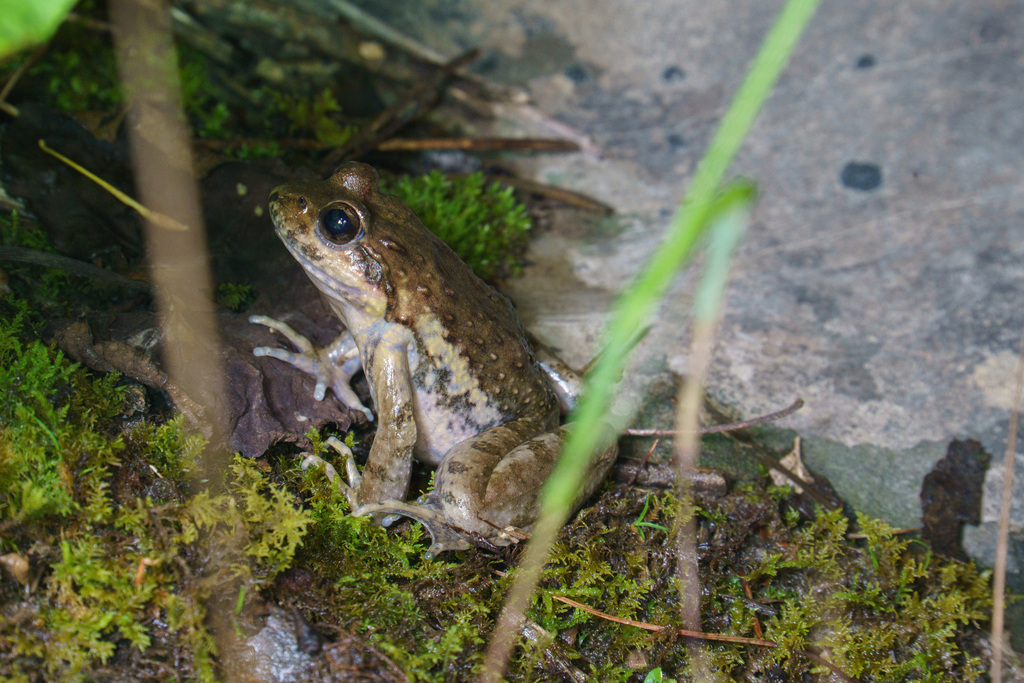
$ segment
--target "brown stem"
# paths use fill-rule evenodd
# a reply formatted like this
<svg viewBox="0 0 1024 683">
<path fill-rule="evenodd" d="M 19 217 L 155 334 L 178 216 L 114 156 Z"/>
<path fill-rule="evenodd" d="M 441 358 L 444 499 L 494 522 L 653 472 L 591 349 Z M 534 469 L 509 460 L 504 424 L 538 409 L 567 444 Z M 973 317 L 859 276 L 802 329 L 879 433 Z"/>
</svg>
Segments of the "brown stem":
<svg viewBox="0 0 1024 683">
<path fill-rule="evenodd" d="M 416 139 L 392 138 L 378 144 L 375 150 L 393 152 L 402 151 L 443 150 L 458 150 L 478 152 L 487 151 L 529 151 L 552 152 L 571 152 L 580 150 L 578 144 L 569 140 L 542 138 L 430 138 Z"/>
<path fill-rule="evenodd" d="M 505 176 L 487 175 L 487 179 L 508 185 L 522 191 L 536 194 L 593 212 L 602 215 L 611 215 L 615 212 L 614 208 L 580 193 L 524 179 Z"/>
</svg>

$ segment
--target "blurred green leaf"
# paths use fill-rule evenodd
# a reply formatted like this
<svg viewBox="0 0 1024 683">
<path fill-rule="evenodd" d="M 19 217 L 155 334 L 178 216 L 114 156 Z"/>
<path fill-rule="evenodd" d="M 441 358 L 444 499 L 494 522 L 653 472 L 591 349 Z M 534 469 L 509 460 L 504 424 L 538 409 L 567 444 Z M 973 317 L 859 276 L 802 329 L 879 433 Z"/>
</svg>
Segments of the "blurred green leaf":
<svg viewBox="0 0 1024 683">
<path fill-rule="evenodd" d="M 3 18 L 0 22 L 0 58 L 49 39 L 78 0 L 4 0 Z"/>
</svg>

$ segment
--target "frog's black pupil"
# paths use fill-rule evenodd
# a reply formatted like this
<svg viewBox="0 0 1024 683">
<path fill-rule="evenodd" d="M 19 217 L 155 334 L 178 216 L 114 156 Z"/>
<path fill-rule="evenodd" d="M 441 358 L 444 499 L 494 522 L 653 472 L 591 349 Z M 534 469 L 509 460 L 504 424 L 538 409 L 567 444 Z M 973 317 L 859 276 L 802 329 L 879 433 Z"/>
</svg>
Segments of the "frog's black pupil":
<svg viewBox="0 0 1024 683">
<path fill-rule="evenodd" d="M 339 208 L 334 208 L 325 212 L 321 218 L 321 227 L 326 237 L 333 242 L 341 244 L 346 243 L 354 239 L 357 235 L 359 227 L 356 220 L 347 212 Z"/>
</svg>

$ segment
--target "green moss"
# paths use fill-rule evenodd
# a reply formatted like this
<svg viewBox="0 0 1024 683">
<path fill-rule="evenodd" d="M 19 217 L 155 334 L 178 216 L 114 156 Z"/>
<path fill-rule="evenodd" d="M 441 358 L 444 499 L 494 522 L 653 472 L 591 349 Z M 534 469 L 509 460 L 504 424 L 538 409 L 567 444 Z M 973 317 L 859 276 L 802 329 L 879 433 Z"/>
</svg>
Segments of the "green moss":
<svg viewBox="0 0 1024 683">
<path fill-rule="evenodd" d="M 520 267 L 519 259 L 526 243 L 531 221 L 523 205 L 516 201 L 512 190 L 497 183 L 487 184 L 481 172 L 458 178 L 450 178 L 436 170 L 425 175 L 401 178 L 392 182 L 383 183 L 384 191 L 397 195 L 415 212 L 427 227 L 445 241 L 481 277 L 488 278 L 504 272 L 518 272 Z"/>
<path fill-rule="evenodd" d="M 273 140 L 267 140 L 265 141 L 259 141 L 247 142 L 235 150 L 231 150 L 231 154 L 240 159 L 270 159 L 282 157 L 283 150 L 280 144 Z"/>
<path fill-rule="evenodd" d="M 18 86 L 18 93 L 27 95 L 32 99 L 45 102 L 48 106 L 67 112 L 92 111 L 110 111 L 122 101 L 114 53 L 110 45 L 109 36 L 76 22 L 63 22 L 40 60 L 27 70 Z M 30 51 L 26 51 L 0 66 L 0 80 L 4 80 L 29 57 Z M 80 0 L 74 9 L 77 14 L 101 19 L 96 3 L 92 0 Z"/>
<path fill-rule="evenodd" d="M 49 105 L 63 112 L 97 111 L 111 111 L 122 102 L 123 96 L 118 78 L 115 57 L 110 45 L 98 36 L 86 31 L 67 27 L 68 31 L 74 34 L 75 47 L 50 50 L 36 65 L 29 69 L 28 77 L 45 83 Z"/>
<path fill-rule="evenodd" d="M 24 222 L 17 211 L 7 214 L 0 214 L 0 243 L 4 246 L 15 246 L 50 252 L 54 251 L 45 235 L 37 226 Z"/>
<path fill-rule="evenodd" d="M 118 74 L 116 54 L 107 35 L 74 23 L 64 23 L 51 47 L 36 64 L 31 67 L 23 80 L 22 86 L 41 88 L 37 94 L 49 106 L 61 111 L 71 113 L 87 111 L 112 112 L 125 100 Z M 205 55 L 185 45 L 178 45 L 179 77 L 182 93 L 182 103 L 199 137 L 227 137 L 231 113 L 225 102 L 225 94 L 211 77 Z M 80 3 L 76 9 L 79 14 L 99 17 L 94 3 Z M 4 67 L 11 70 L 17 66 L 16 62 Z"/>
<path fill-rule="evenodd" d="M 964 634 L 988 613 L 987 579 L 970 565 L 940 562 L 878 521 L 860 519 L 865 541 L 847 540 L 848 523 L 839 513 L 824 513 L 809 521 L 786 507 L 791 491 L 763 482 L 740 487 L 720 500 L 702 500 L 694 511 L 701 534 L 702 615 L 706 631 L 754 638 L 755 619 L 780 647 L 770 649 L 715 643 L 704 646 L 717 680 L 730 680 L 748 667 L 765 672 L 773 667 L 796 680 L 820 669 L 799 651 L 821 652 L 847 673 L 881 681 L 924 680 L 975 680 L 980 664 L 962 650 Z M 342 628 L 362 634 L 416 680 L 434 681 L 471 679 L 482 662 L 482 652 L 514 571 L 503 577 L 491 577 L 492 569 L 506 569 L 506 561 L 473 550 L 425 563 L 423 534 L 417 524 L 396 535 L 347 515 L 345 499 L 321 471 L 292 472 L 313 518 L 297 562 L 330 581 L 307 608 L 329 614 Z M 633 659 L 681 680 L 691 674 L 687 641 L 606 621 L 553 599 L 563 595 L 615 616 L 680 628 L 676 560 L 672 533 L 688 511 L 671 494 L 619 488 L 607 491 L 596 505 L 581 512 L 556 543 L 528 617 L 550 635 L 538 642 L 521 640 L 506 678 L 513 681 L 544 679 L 546 648 L 553 647 L 595 681 L 637 680 L 638 672 L 624 665 Z M 754 597 L 748 601 L 740 576 L 745 577 Z M 331 463 L 339 472 L 345 469 L 340 459 Z"/>
<path fill-rule="evenodd" d="M 312 611 L 322 610 L 348 630 L 361 634 L 387 655 L 415 681 L 466 680 L 481 660 L 489 616 L 501 605 L 494 581 L 489 578 L 484 557 L 472 553 L 432 561 L 424 559 L 423 529 L 416 524 L 398 535 L 348 514 L 347 500 L 318 467 L 302 473 L 293 466 L 288 472 L 300 488 L 312 519 L 296 561 L 329 582 L 309 606 Z M 331 464 L 341 473 L 345 464 L 338 459 Z M 319 438 L 313 433 L 314 452 L 319 449 Z"/>
<path fill-rule="evenodd" d="M 50 515 L 67 516 L 84 508 L 90 509 L 101 494 L 106 473 L 115 461 L 120 446 L 95 429 L 96 425 L 116 414 L 121 404 L 121 395 L 114 374 L 97 382 L 90 382 L 82 369 L 66 360 L 62 353 L 38 342 L 23 344 L 21 337 L 27 315 L 26 307 L 9 305 L 8 317 L 0 325 L 0 394 L 4 399 L 0 404 L 0 517 L 22 521 L 39 519 Z"/>
<path fill-rule="evenodd" d="M 116 427 L 122 394 L 117 377 L 94 377 L 32 338 L 27 303 L 7 300 L 0 324 L 0 395 L 11 398 L 0 404 L 0 535 L 4 552 L 31 558 L 41 582 L 29 596 L 6 573 L 0 586 L 0 677 L 84 678 L 117 653 L 120 668 L 161 658 L 184 662 L 180 675 L 211 681 L 216 675 L 216 646 L 207 621 L 207 606 L 244 604 L 277 587 L 273 579 L 288 567 L 307 567 L 318 580 L 315 589 L 289 598 L 318 620 L 360 635 L 417 681 L 468 680 L 478 673 L 486 643 L 511 579 L 508 557 L 470 551 L 426 561 L 424 531 L 416 524 L 391 532 L 349 515 L 345 498 L 319 467 L 303 471 L 297 458 L 279 457 L 267 473 L 250 460 L 233 459 L 225 490 L 217 493 L 194 488 L 203 441 L 183 431 L 181 421 Z M 774 670 L 794 679 L 820 671 L 799 650 L 820 652 L 849 674 L 877 681 L 976 680 L 982 665 L 962 650 L 964 635 L 989 610 L 987 580 L 970 565 L 943 562 L 875 520 L 859 519 L 863 540 L 848 541 L 848 521 L 835 511 L 807 520 L 788 510 L 786 490 L 757 483 L 740 486 L 720 500 L 700 500 L 694 518 L 701 530 L 702 617 L 705 631 L 752 637 L 756 620 L 778 648 L 706 645 L 707 658 L 722 681 L 744 669 Z M 543 679 L 550 647 L 596 681 L 627 681 L 640 676 L 626 662 L 682 679 L 691 674 L 686 641 L 597 618 L 553 599 L 563 595 L 615 616 L 672 627 L 680 627 L 674 529 L 691 513 L 670 494 L 620 487 L 609 490 L 572 522 L 554 548 L 528 616 L 548 633 L 537 641 L 522 641 L 506 678 L 512 681 Z M 319 434 L 311 432 L 314 452 L 323 449 Z M 743 576 L 754 599 L 745 598 Z"/>
<path fill-rule="evenodd" d="M 72 280 L 65 271 L 33 265 L 12 263 L 4 265 L 11 286 L 16 289 L 21 296 L 29 296 L 33 302 L 43 302 L 47 303 L 67 301 L 71 292 L 76 290 L 71 285 Z M 37 226 L 25 220 L 15 211 L 8 214 L 0 214 L 0 245 L 26 248 L 50 253 L 54 252 L 45 233 Z M 21 287 L 21 281 L 32 282 L 31 286 Z"/>
<path fill-rule="evenodd" d="M 223 283 L 217 286 L 216 295 L 216 300 L 218 304 L 235 312 L 240 312 L 245 310 L 252 304 L 254 297 L 251 285 L 230 283 Z"/>
<path fill-rule="evenodd" d="M 781 647 L 768 651 L 768 658 L 791 672 L 807 669 L 795 650 L 821 648 L 829 652 L 833 663 L 852 676 L 870 676 L 874 681 L 932 680 L 977 680 L 983 669 L 978 659 L 959 652 L 957 633 L 967 625 L 986 620 L 991 604 L 987 578 L 969 564 L 936 561 L 924 547 L 899 537 L 884 523 L 859 516 L 859 528 L 866 538 L 861 545 L 846 541 L 847 521 L 839 511 L 821 512 L 810 525 L 797 531 L 791 551 L 770 555 L 748 578 L 775 579 L 764 584 L 765 594 L 782 601 L 779 615 L 766 623 L 766 637 L 779 643 Z"/>
<path fill-rule="evenodd" d="M 4 573 L 0 582 L 0 676 L 77 680 L 119 651 L 123 669 L 131 671 L 133 651 L 142 667 L 149 655 L 182 660 L 181 676 L 213 680 L 214 641 L 205 620 L 208 600 L 225 591 L 253 596 L 291 563 L 310 519 L 286 490 L 269 482 L 252 461 L 235 457 L 225 491 L 215 494 L 202 490 L 191 494 L 189 478 L 196 469 L 203 440 L 185 433 L 179 419 L 160 425 L 141 423 L 121 432 L 115 424 L 124 397 L 117 375 L 96 377 L 64 358 L 61 353 L 32 339 L 27 303 L 7 299 L 0 317 L 0 442 L 0 533 L 4 552 L 29 559 L 40 582 L 30 595 L 13 589 L 14 578 Z"/>
</svg>

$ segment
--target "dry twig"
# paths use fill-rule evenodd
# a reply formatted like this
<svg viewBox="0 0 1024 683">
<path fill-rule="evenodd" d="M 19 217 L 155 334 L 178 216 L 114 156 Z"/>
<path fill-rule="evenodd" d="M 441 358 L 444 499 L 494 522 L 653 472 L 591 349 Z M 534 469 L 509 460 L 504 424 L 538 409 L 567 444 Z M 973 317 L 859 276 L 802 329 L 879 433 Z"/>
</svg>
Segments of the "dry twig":
<svg viewBox="0 0 1024 683">
<path fill-rule="evenodd" d="M 750 638 L 682 629 L 673 629 L 679 636 L 705 641 L 725 642 L 764 647 L 778 647 L 776 642 L 758 638 Z M 559 595 L 551 595 L 552 598 L 597 617 L 605 620 L 654 632 L 659 632 L 673 627 L 662 626 L 613 616 Z M 846 683 L 858 683 L 858 679 L 853 678 L 824 658 L 804 649 L 794 649 L 799 653 L 818 664 L 826 667 Z"/>
<path fill-rule="evenodd" d="M 487 179 L 511 186 L 521 191 L 536 194 L 593 212 L 602 215 L 612 215 L 615 211 L 613 207 L 598 201 L 586 195 L 573 191 L 519 178 L 495 175 L 486 175 Z"/>
<path fill-rule="evenodd" d="M 449 150 L 458 150 L 474 152 L 496 151 L 572 152 L 580 150 L 578 144 L 572 141 L 554 138 L 430 138 L 416 139 L 392 138 L 377 145 L 376 150 L 392 152 L 399 151 Z"/>
<path fill-rule="evenodd" d="M 340 162 L 359 158 L 377 146 L 422 113 L 439 98 L 442 87 L 457 70 L 474 60 L 478 55 L 478 50 L 473 50 L 450 61 L 432 77 L 413 87 L 397 102 L 383 111 L 372 121 L 360 129 L 346 144 L 327 155 L 323 164 L 330 171 Z"/>
<path fill-rule="evenodd" d="M 49 147 L 41 138 L 37 144 L 42 150 L 66 164 L 97 184 L 120 201 L 134 210 L 153 225 L 157 227 L 173 231 L 187 231 L 190 227 L 167 215 L 150 209 L 133 198 L 110 184 L 75 162 Z"/>
<path fill-rule="evenodd" d="M 803 398 L 798 398 L 791 405 L 784 409 L 755 418 L 737 422 L 718 425 L 704 426 L 698 427 L 697 434 L 720 433 L 734 431 L 772 422 L 790 415 L 804 406 Z M 642 437 L 674 437 L 680 432 L 675 429 L 628 429 L 623 431 L 623 436 Z"/>
</svg>

